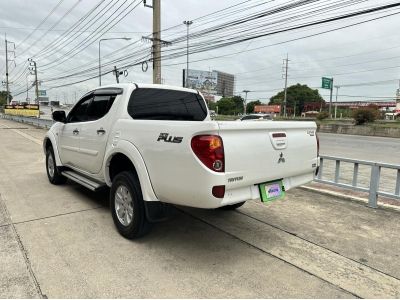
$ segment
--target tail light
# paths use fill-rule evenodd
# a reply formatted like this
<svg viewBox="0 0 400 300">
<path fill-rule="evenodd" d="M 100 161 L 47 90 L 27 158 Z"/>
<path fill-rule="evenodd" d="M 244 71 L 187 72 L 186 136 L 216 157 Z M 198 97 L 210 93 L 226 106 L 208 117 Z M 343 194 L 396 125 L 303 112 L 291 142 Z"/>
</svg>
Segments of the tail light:
<svg viewBox="0 0 400 300">
<path fill-rule="evenodd" d="M 320 146 L 318 134 L 316 133 L 317 147 L 317 157 L 319 157 L 319 154 Z"/>
<path fill-rule="evenodd" d="M 224 152 L 223 143 L 221 137 L 217 135 L 199 135 L 193 137 L 191 141 L 191 147 L 193 151 L 203 164 L 211 170 L 218 172 L 224 172 L 225 170 Z"/>
</svg>

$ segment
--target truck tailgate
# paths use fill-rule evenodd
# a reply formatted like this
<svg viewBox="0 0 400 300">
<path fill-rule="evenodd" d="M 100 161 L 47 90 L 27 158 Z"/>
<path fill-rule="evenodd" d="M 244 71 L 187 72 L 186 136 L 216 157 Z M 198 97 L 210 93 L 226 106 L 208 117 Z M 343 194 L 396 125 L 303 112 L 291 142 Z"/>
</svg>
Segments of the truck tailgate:
<svg viewBox="0 0 400 300">
<path fill-rule="evenodd" d="M 284 122 L 276 121 L 272 122 L 262 121 L 257 122 L 218 122 L 220 130 L 219 134 L 222 138 L 224 146 L 225 156 L 225 170 L 228 180 L 228 185 L 232 188 L 257 184 L 313 172 L 317 165 L 317 155 L 316 124 L 313 122 Z"/>
</svg>

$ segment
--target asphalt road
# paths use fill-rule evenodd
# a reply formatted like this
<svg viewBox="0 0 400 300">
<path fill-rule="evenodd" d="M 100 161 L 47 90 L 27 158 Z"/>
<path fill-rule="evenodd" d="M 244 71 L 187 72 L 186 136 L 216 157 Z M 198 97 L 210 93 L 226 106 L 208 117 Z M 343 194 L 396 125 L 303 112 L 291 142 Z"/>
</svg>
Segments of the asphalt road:
<svg viewBox="0 0 400 300">
<path fill-rule="evenodd" d="M 319 133 L 320 141 L 320 153 L 324 155 L 329 155 L 349 158 L 363 160 L 367 160 L 383 162 L 395 164 L 400 164 L 400 138 L 371 137 L 369 136 L 360 136 L 339 134 Z"/>
<path fill-rule="evenodd" d="M 397 235 L 400 230 L 399 213 L 386 210 L 372 210 L 360 204 L 299 189 L 290 190 L 284 199 L 267 204 L 251 201 L 235 212 L 193 209 L 178 207 L 176 216 L 170 220 L 156 225 L 148 236 L 136 241 L 125 240 L 115 230 L 108 206 L 107 193 L 93 193 L 71 182 L 61 186 L 54 186 L 48 183 L 44 166 L 44 157 L 41 146 L 44 130 L 0 119 L 0 298 L 48 297 L 53 298 L 211 298 L 400 298 L 400 273 L 399 256 L 400 240 Z"/>
</svg>

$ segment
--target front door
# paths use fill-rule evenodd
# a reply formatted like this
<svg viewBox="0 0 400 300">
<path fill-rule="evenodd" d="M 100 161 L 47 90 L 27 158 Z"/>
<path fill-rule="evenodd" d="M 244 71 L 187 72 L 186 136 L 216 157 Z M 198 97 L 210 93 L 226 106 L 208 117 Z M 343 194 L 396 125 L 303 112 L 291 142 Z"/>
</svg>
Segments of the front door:
<svg viewBox="0 0 400 300">
<path fill-rule="evenodd" d="M 93 96 L 89 95 L 80 100 L 74 107 L 68 115 L 66 124 L 62 125 L 58 133 L 59 139 L 59 148 L 60 158 L 63 165 L 68 166 L 75 167 L 75 166 L 79 168 L 80 155 L 80 141 L 81 129 L 82 125 L 87 119 L 87 109 L 89 105 L 93 98 Z"/>
</svg>

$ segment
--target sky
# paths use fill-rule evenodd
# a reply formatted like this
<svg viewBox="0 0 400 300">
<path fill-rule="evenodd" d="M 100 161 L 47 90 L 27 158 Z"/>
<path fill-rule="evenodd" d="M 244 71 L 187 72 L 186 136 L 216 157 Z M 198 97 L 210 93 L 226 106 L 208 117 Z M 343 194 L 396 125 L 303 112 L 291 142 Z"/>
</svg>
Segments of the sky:
<svg viewBox="0 0 400 300">
<path fill-rule="evenodd" d="M 400 51 L 400 37 L 397 32 L 400 27 L 400 14 L 343 29 L 321 34 L 321 32 L 384 15 L 380 13 L 258 38 L 200 53 L 189 54 L 190 69 L 222 71 L 236 75 L 235 93 L 244 96 L 243 90 L 249 90 L 248 101 L 259 99 L 267 103 L 271 97 L 284 88 L 282 76 L 283 58 L 289 57 L 288 74 L 288 86 L 299 83 L 315 88 L 321 87 L 321 77 L 334 77 L 334 86 L 340 86 L 337 101 L 390 100 L 394 98 L 399 87 Z M 123 19 L 107 32 L 93 32 L 96 26 L 76 31 L 64 39 L 62 35 L 95 6 L 101 0 L 0 0 L 0 74 L 5 81 L 5 48 L 4 37 L 7 36 L 9 50 L 16 51 L 9 53 L 10 88 L 13 95 L 19 94 L 16 98 L 23 101 L 26 97 L 26 86 L 35 79 L 26 69 L 30 56 L 37 62 L 38 80 L 42 81 L 40 89 L 46 90 L 51 100 L 72 103 L 86 92 L 97 87 L 99 83 L 97 76 L 99 40 L 107 38 L 130 38 L 130 40 L 108 40 L 101 43 L 102 64 L 129 54 L 136 55 L 131 61 L 127 60 L 114 64 L 118 67 L 149 57 L 151 50 L 149 43 L 140 39 L 152 33 L 152 9 L 144 6 L 139 0 L 103 0 L 102 4 L 121 8 Z M 185 20 L 194 20 L 189 29 L 193 37 L 193 44 L 224 40 L 233 37 L 245 37 L 249 32 L 238 33 L 235 28 L 253 28 L 262 22 L 266 23 L 281 18 L 279 14 L 266 17 L 253 23 L 231 27 L 195 39 L 197 33 L 233 20 L 241 20 L 253 14 L 297 1 L 279 0 L 262 1 L 258 0 L 222 0 L 218 1 L 204 0 L 161 0 L 161 40 L 174 41 L 171 46 L 162 48 L 167 54 L 179 48 L 186 53 L 186 26 L 181 23 Z M 186 67 L 186 55 L 162 61 L 162 83 L 182 86 L 182 69 Z M 127 68 L 128 77 L 120 76 L 120 82 L 152 83 L 152 67 L 150 62 L 147 72 L 143 72 L 140 64 Z M 361 3 L 336 12 L 345 13 L 359 9 L 399 2 L 386 0 L 356 0 Z M 321 7 L 321 15 L 331 16 L 335 14 L 322 11 L 324 7 L 346 0 L 319 0 L 313 4 Z M 87 37 L 86 48 L 69 58 L 68 53 L 80 44 Z M 115 77 L 110 73 L 102 76 L 102 85 L 115 83 Z M 98 24 L 112 21 L 112 16 L 97 14 Z M 87 81 L 63 87 L 56 86 L 81 80 L 89 77 L 97 77 Z M 329 90 L 318 89 L 325 100 L 329 101 Z M 72 73 L 77 72 L 74 78 L 53 80 Z M 400 13 L 400 8 L 396 7 L 384 13 Z M 102 71 L 110 71 L 113 65 L 105 66 Z M 28 97 L 34 98 L 34 90 L 30 89 Z M 293 10 L 293 20 L 301 14 Z M 92 67 L 92 71 L 80 72 L 86 67 Z M 320 15 L 313 15 L 308 20 L 316 20 Z M 279 26 L 291 24 L 289 19 Z M 332 95 L 335 100 L 336 89 Z M 311 35 L 315 36 L 299 39 Z"/>
</svg>

